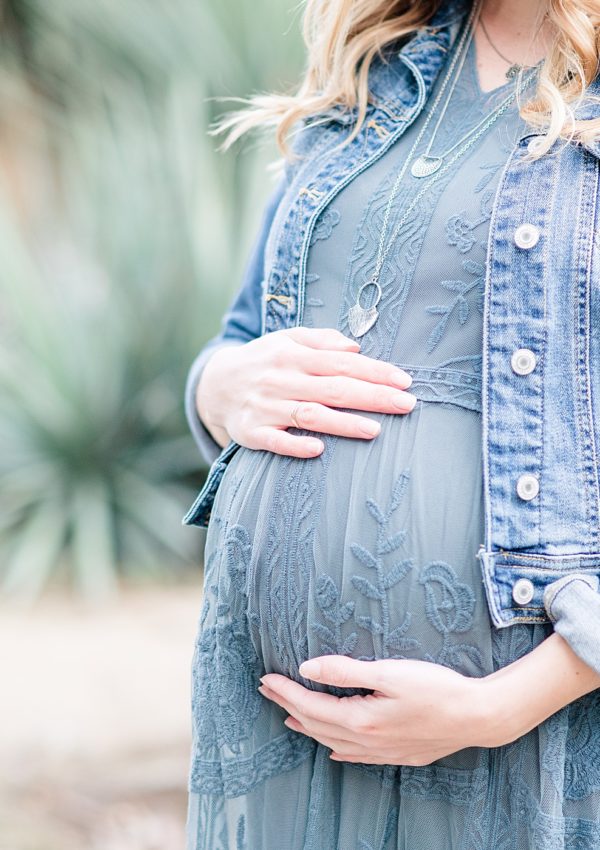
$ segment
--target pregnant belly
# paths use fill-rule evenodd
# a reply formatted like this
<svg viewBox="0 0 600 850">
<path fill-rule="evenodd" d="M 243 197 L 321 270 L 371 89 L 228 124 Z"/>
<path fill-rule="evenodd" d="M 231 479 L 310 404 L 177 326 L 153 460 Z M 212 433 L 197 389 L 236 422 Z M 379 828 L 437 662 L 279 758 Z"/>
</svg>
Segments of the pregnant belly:
<svg viewBox="0 0 600 850">
<path fill-rule="evenodd" d="M 479 415 L 454 405 L 418 404 L 409 416 L 381 416 L 382 432 L 373 442 L 325 437 L 326 450 L 319 458 L 300 460 L 241 448 L 232 459 L 219 488 L 208 533 L 206 551 L 206 584 L 218 587 L 223 612 L 243 609 L 257 654 L 265 669 L 298 678 L 298 666 L 308 657 L 332 653 L 362 658 L 416 658 L 439 662 L 472 676 L 491 671 L 491 633 L 476 554 L 482 539 L 482 487 Z"/>
</svg>

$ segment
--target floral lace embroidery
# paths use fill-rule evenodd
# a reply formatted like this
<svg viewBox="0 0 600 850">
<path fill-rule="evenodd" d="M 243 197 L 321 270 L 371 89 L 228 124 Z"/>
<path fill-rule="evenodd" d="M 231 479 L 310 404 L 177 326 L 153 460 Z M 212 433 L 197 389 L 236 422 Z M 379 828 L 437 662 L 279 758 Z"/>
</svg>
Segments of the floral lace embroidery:
<svg viewBox="0 0 600 850">
<path fill-rule="evenodd" d="M 342 635 L 342 625 L 348 621 L 354 612 L 355 604 L 353 600 L 342 605 L 339 598 L 339 591 L 330 576 L 323 573 L 316 582 L 316 597 L 317 603 L 325 619 L 330 623 L 331 627 L 319 622 L 313 623 L 313 630 L 321 640 L 321 651 L 325 654 L 351 655 L 356 646 L 359 637 L 355 631 L 343 640 Z"/>
<path fill-rule="evenodd" d="M 543 770 L 549 773 L 553 784 L 558 794 L 563 795 L 564 791 L 565 767 L 565 742 L 568 731 L 568 722 L 569 708 L 565 707 L 547 719 L 541 728 L 541 737 L 542 749 L 541 765 Z"/>
<path fill-rule="evenodd" d="M 357 542 L 351 545 L 351 550 L 355 557 L 368 569 L 374 573 L 373 581 L 361 575 L 352 575 L 351 582 L 354 588 L 365 598 L 378 602 L 380 612 L 379 621 L 368 615 L 355 615 L 356 624 L 372 634 L 374 641 L 380 637 L 380 658 L 396 657 L 400 658 L 405 657 L 396 653 L 415 649 L 419 647 L 419 642 L 406 636 L 412 616 L 407 612 L 401 624 L 391 629 L 390 605 L 388 597 L 389 591 L 403 579 L 413 567 L 413 558 L 402 558 L 394 561 L 390 567 L 386 569 L 387 556 L 393 556 L 406 540 L 406 531 L 390 532 L 389 525 L 391 518 L 400 505 L 406 492 L 410 474 L 405 470 L 398 478 L 393 488 L 389 504 L 384 511 L 373 499 L 368 498 L 366 504 L 370 514 L 377 524 L 377 534 L 375 552 L 371 552 Z"/>
<path fill-rule="evenodd" d="M 239 752 L 239 743 L 250 734 L 261 707 L 262 698 L 258 691 L 260 675 L 264 672 L 250 641 L 246 618 L 228 621 L 203 629 L 197 644 L 197 657 L 194 667 L 192 703 L 200 737 L 215 742 L 220 746 L 226 746 L 234 752 Z M 222 617 L 228 612 L 222 611 Z"/>
<path fill-rule="evenodd" d="M 336 208 L 327 207 L 316 223 L 310 241 L 310 246 L 314 245 L 314 243 L 320 240 L 324 240 L 330 237 L 333 229 L 339 222 L 341 217 L 340 213 Z"/>
<path fill-rule="evenodd" d="M 246 759 L 238 757 L 225 759 L 221 761 L 204 759 L 198 754 L 193 758 L 190 781 L 190 789 L 199 793 L 236 797 L 248 793 L 263 781 L 273 776 L 292 769 L 314 753 L 318 746 L 313 739 L 292 731 L 287 731 L 271 740 Z"/>
<path fill-rule="evenodd" d="M 481 215 L 477 218 L 473 220 L 469 220 L 465 211 L 450 217 L 446 224 L 446 231 L 448 243 L 453 246 L 456 246 L 461 253 L 468 253 L 477 241 L 474 232 L 478 226 L 486 222 L 491 216 L 494 192 L 488 191 L 482 196 L 481 203 Z"/>
<path fill-rule="evenodd" d="M 360 656 L 360 660 L 374 660 L 378 658 L 405 658 L 404 653 L 419 649 L 421 643 L 408 635 L 412 614 L 407 611 L 400 625 L 392 628 L 389 591 L 405 578 L 414 565 L 413 558 L 398 558 L 394 555 L 406 542 L 406 530 L 391 531 L 389 525 L 394 513 L 400 506 L 406 493 L 410 477 L 408 470 L 403 470 L 394 485 L 388 506 L 384 511 L 371 497 L 366 500 L 367 509 L 377 525 L 377 536 L 373 552 L 359 543 L 352 543 L 350 549 L 359 562 L 372 573 L 372 578 L 359 574 L 351 576 L 351 584 L 365 599 L 378 604 L 379 616 L 356 614 L 354 600 L 343 603 L 336 583 L 329 575 L 323 574 L 317 580 L 315 590 L 317 604 L 328 625 L 322 622 L 313 622 L 313 630 L 321 640 L 321 651 L 325 654 L 351 655 L 358 643 L 358 634 L 354 631 L 344 637 L 342 627 L 352 616 L 359 627 L 369 632 L 378 651 L 373 655 Z M 427 564 L 420 573 L 419 582 L 424 587 L 426 616 L 431 625 L 442 637 L 442 644 L 435 656 L 428 653 L 424 656 L 427 660 L 454 668 L 459 666 L 465 655 L 477 668 L 483 669 L 481 654 L 477 648 L 467 643 L 451 643 L 451 634 L 464 634 L 472 628 L 475 608 L 475 594 L 468 585 L 459 581 L 454 568 L 442 561 L 434 561 Z M 390 567 L 386 566 L 389 555 L 394 560 Z"/>
<path fill-rule="evenodd" d="M 432 305 L 425 308 L 427 313 L 441 317 L 431 332 L 427 342 L 426 349 L 429 354 L 436 348 L 446 331 L 450 317 L 455 313 L 461 326 L 465 325 L 471 313 L 473 303 L 481 315 L 483 315 L 485 265 L 472 259 L 466 259 L 462 262 L 463 270 L 474 278 L 468 281 L 444 279 L 439 284 L 448 291 L 456 293 L 452 303 Z M 501 167 L 501 163 L 492 163 L 479 166 L 486 172 L 477 184 L 474 191 L 480 195 L 480 215 L 471 220 L 465 210 L 448 218 L 445 229 L 448 243 L 463 254 L 470 252 L 477 242 L 476 230 L 491 218 L 495 191 L 487 188 Z M 487 250 L 486 244 L 482 243 L 482 249 Z"/>
<path fill-rule="evenodd" d="M 441 315 L 440 319 L 432 331 L 427 342 L 427 352 L 431 353 L 439 343 L 446 329 L 450 317 L 456 312 L 460 324 L 464 325 L 471 314 L 471 305 L 467 297 L 475 293 L 474 303 L 479 313 L 483 315 L 483 285 L 485 277 L 485 266 L 471 259 L 465 259 L 462 264 L 466 273 L 473 275 L 473 280 L 465 282 L 458 280 L 444 280 L 439 283 L 447 290 L 456 294 L 452 302 L 448 305 L 434 305 L 426 307 L 426 312 L 435 315 Z"/>
<path fill-rule="evenodd" d="M 332 448 L 329 440 L 324 451 L 312 466 L 296 458 L 285 458 L 281 464 L 281 476 L 269 516 L 266 562 L 267 583 L 265 590 L 268 608 L 266 623 L 270 640 L 278 655 L 281 673 L 295 678 L 300 664 L 308 655 L 308 638 L 305 613 L 305 601 L 308 597 L 311 568 L 313 563 L 312 546 L 320 492 L 315 479 L 320 469 L 322 475 Z"/>
<path fill-rule="evenodd" d="M 234 525 L 229 529 L 224 542 L 224 556 L 227 569 L 230 579 L 235 589 L 246 596 L 246 578 L 252 550 L 251 538 L 246 528 L 240 525 Z"/>
<path fill-rule="evenodd" d="M 250 637 L 248 620 L 245 615 L 246 579 L 252 551 L 251 539 L 247 530 L 239 524 L 229 525 L 226 519 L 216 514 L 213 519 L 221 541 L 213 552 L 222 551 L 225 570 L 216 574 L 215 581 L 211 581 L 215 565 L 214 560 L 207 564 L 207 580 L 200 632 L 197 640 L 192 679 L 192 708 L 199 740 L 215 742 L 218 747 L 227 747 L 234 753 L 239 753 L 241 741 L 250 735 L 261 708 L 262 699 L 257 689 L 264 671 Z M 207 624 L 210 607 L 209 592 L 216 599 L 216 623 Z M 238 478 L 232 481 L 232 498 L 241 484 Z"/>
<path fill-rule="evenodd" d="M 456 667 L 460 662 L 460 656 L 464 654 L 479 667 L 483 666 L 480 652 L 476 647 L 466 644 L 450 644 L 450 635 L 454 633 L 465 633 L 472 627 L 475 604 L 475 596 L 473 590 L 466 584 L 459 581 L 455 571 L 450 565 L 442 561 L 435 561 L 428 564 L 420 574 L 419 581 L 425 588 L 426 600 L 425 608 L 427 618 L 431 624 L 442 636 L 442 646 L 435 656 L 427 655 L 428 660 L 451 667 Z"/>
<path fill-rule="evenodd" d="M 600 791 L 600 739 L 598 733 L 600 726 L 600 694 L 597 690 L 573 702 L 569 707 L 569 731 L 567 736 L 564 771 L 564 794 L 567 799 L 578 800 Z"/>
</svg>

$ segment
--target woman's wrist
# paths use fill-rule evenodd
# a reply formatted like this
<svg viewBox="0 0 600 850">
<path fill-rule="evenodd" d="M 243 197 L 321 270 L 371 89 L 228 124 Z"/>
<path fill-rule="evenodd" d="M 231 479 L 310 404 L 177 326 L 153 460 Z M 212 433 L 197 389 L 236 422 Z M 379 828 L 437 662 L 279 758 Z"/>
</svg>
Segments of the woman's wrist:
<svg viewBox="0 0 600 850">
<path fill-rule="evenodd" d="M 496 747 L 509 743 L 533 729 L 561 708 L 600 686 L 600 675 L 581 660 L 559 634 L 553 633 L 533 650 L 510 664 L 480 679 L 472 679 L 471 707 L 475 746 Z"/>
<path fill-rule="evenodd" d="M 196 386 L 195 403 L 198 416 L 202 424 L 216 442 L 223 447 L 227 445 L 231 438 L 224 425 L 213 416 L 213 408 L 210 402 L 214 395 L 210 390 L 210 382 L 218 379 L 211 374 L 214 368 L 218 364 L 219 356 L 225 348 L 229 348 L 232 344 L 225 344 L 216 348 L 204 365 Z"/>
</svg>

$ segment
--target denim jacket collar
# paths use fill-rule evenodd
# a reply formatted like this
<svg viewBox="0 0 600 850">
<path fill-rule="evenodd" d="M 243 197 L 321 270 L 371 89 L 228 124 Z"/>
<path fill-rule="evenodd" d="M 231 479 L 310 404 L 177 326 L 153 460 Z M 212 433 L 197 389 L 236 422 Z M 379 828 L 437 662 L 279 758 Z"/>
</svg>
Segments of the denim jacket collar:
<svg viewBox="0 0 600 850">
<path fill-rule="evenodd" d="M 446 56 L 452 45 L 464 18 L 470 7 L 470 0 L 450 0 L 433 16 L 429 25 L 421 28 L 396 52 L 391 53 L 371 77 L 370 92 L 375 103 L 392 117 L 401 120 L 407 118 L 415 104 L 419 108 L 427 97 L 444 63 Z M 412 91 L 413 97 L 408 102 L 406 84 L 400 82 L 403 73 L 407 68 L 413 73 L 417 89 Z"/>
</svg>

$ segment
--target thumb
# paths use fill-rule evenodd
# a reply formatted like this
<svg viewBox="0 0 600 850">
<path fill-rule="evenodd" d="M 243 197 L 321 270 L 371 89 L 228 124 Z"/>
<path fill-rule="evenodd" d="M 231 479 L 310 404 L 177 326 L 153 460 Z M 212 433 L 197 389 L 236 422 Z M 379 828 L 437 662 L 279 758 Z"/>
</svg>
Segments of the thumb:
<svg viewBox="0 0 600 850">
<path fill-rule="evenodd" d="M 381 662 L 377 661 L 362 661 L 340 655 L 326 655 L 303 662 L 298 670 L 303 677 L 320 683 L 342 687 L 356 687 L 380 690 L 383 683 L 383 672 Z"/>
</svg>

